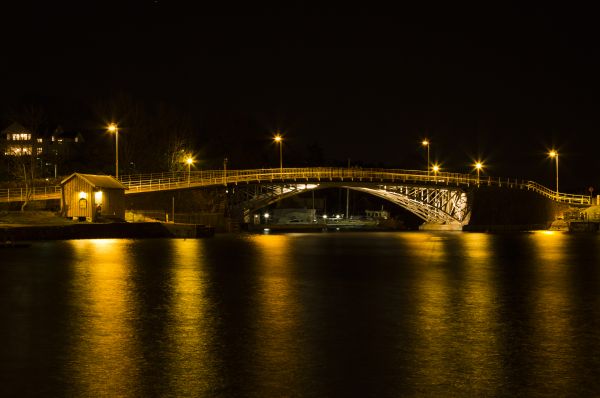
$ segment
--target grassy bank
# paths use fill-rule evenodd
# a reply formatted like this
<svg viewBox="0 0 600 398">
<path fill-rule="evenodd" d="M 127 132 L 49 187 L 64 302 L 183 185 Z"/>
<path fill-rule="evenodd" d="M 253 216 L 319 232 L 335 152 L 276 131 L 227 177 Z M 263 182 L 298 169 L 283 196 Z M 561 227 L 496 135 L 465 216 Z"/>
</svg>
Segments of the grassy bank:
<svg viewBox="0 0 600 398">
<path fill-rule="evenodd" d="M 54 226 L 67 225 L 71 225 L 76 223 L 68 219 L 61 217 L 55 213 L 48 211 L 26 211 L 22 212 L 18 211 L 0 211 L 0 226 L 37 226 L 50 225 Z"/>
</svg>

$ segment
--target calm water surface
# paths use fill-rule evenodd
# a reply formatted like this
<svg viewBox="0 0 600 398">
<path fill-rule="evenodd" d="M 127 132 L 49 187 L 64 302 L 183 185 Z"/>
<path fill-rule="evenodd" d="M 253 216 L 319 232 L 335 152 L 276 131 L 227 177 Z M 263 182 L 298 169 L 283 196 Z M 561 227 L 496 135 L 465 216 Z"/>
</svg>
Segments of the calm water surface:
<svg viewBox="0 0 600 398">
<path fill-rule="evenodd" d="M 157 396 L 258 397 L 546 396 L 600 396 L 600 236 L 538 233 L 506 235 L 451 233 L 402 232 L 398 233 L 300 234 L 220 236 L 203 240 L 90 240 L 36 243 L 27 249 L 1 249 L 0 258 L 0 396 L 69 396 L 146 397 Z"/>
</svg>

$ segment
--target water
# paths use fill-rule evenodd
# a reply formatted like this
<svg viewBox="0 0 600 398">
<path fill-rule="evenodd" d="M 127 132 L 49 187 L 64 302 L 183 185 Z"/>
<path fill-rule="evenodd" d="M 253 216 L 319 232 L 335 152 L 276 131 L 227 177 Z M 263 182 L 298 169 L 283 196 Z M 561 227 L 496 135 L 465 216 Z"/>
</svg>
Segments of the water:
<svg viewBox="0 0 600 398">
<path fill-rule="evenodd" d="M 600 236 L 553 233 L 498 235 L 493 234 L 402 232 L 218 236 L 202 240 L 90 240 L 36 243 L 27 249 L 2 249 L 0 260 L 0 396 L 80 396 L 321 397 L 476 396 L 596 396 L 600 395 Z"/>
</svg>

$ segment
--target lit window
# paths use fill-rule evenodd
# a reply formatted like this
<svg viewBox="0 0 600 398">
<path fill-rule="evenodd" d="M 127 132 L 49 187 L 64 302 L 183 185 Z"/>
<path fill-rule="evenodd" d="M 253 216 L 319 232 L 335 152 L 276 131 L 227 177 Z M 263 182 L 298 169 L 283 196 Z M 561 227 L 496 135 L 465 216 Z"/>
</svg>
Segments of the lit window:
<svg viewBox="0 0 600 398">
<path fill-rule="evenodd" d="M 102 191 L 96 191 L 94 194 L 94 201 L 96 204 L 97 205 L 101 205 L 102 203 L 103 195 Z"/>
<path fill-rule="evenodd" d="M 17 133 L 19 134 L 12 134 L 12 140 L 20 141 L 25 140 L 31 140 L 31 134 L 21 133 Z"/>
<path fill-rule="evenodd" d="M 38 147 L 36 149 L 36 154 L 38 155 L 42 154 L 43 150 L 42 148 Z"/>
<path fill-rule="evenodd" d="M 37 138 L 37 142 L 40 143 L 44 142 L 43 141 L 43 139 L 41 138 Z"/>
<path fill-rule="evenodd" d="M 14 146 L 8 146 L 5 150 L 5 155 L 12 156 L 31 155 L 32 151 L 32 147 L 26 147 L 16 146 L 12 145 Z"/>
</svg>

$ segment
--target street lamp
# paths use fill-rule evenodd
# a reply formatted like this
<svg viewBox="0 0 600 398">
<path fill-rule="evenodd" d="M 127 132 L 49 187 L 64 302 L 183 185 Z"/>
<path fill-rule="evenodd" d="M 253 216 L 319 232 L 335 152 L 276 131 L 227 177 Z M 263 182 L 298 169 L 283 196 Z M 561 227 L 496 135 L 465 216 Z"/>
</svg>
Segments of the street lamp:
<svg viewBox="0 0 600 398">
<path fill-rule="evenodd" d="M 111 133 L 115 133 L 115 139 L 116 137 L 115 146 L 116 149 L 115 154 L 115 160 L 116 158 L 115 164 L 116 162 L 115 169 L 115 175 L 118 180 L 119 174 L 119 168 L 118 163 L 119 159 L 118 152 L 118 126 L 114 123 L 110 123 L 107 128 L 107 130 Z"/>
<path fill-rule="evenodd" d="M 437 174 L 440 170 L 440 169 L 439 165 L 435 164 L 434 164 L 432 168 L 433 172 L 434 172 L 434 176 L 438 177 L 437 176 Z"/>
<path fill-rule="evenodd" d="M 278 134 L 274 136 L 274 141 L 279 144 L 280 163 L 280 172 L 282 175 L 282 143 L 283 139 L 281 135 L 279 134 Z"/>
<path fill-rule="evenodd" d="M 224 185 L 227 186 L 227 165 L 228 159 L 229 158 L 225 157 L 223 162 L 224 174 Z"/>
<path fill-rule="evenodd" d="M 556 164 L 556 197 L 558 201 L 559 195 L 559 174 L 558 170 L 559 164 L 559 155 L 557 151 L 556 150 L 552 150 L 548 153 L 551 158 L 555 158 Z"/>
<path fill-rule="evenodd" d="M 480 172 L 483 167 L 483 164 L 479 161 L 474 164 L 477 174 L 477 183 L 479 186 L 480 182 Z"/>
<path fill-rule="evenodd" d="M 190 185 L 191 167 L 191 166 L 194 162 L 194 159 L 190 156 L 188 156 L 185 160 L 185 162 L 188 166 L 188 186 Z"/>
<path fill-rule="evenodd" d="M 424 139 L 422 142 L 422 145 L 426 147 L 427 147 L 427 174 L 429 178 L 430 156 L 430 143 L 428 139 Z"/>
</svg>

